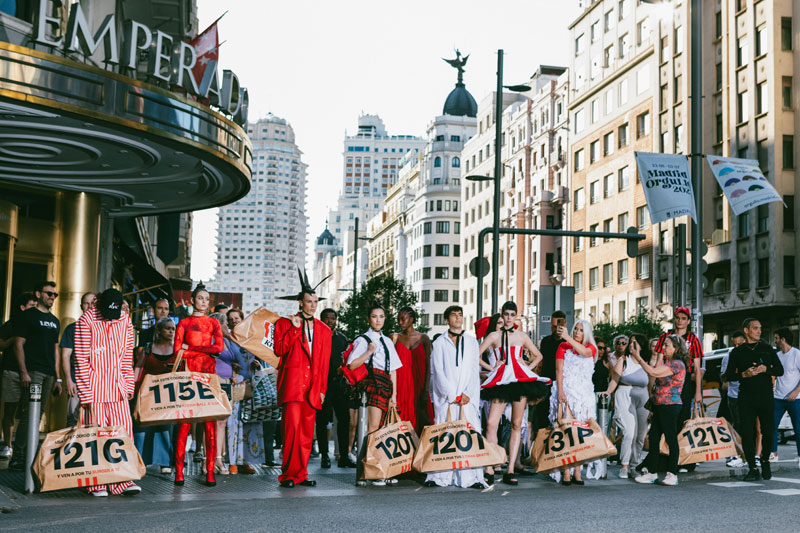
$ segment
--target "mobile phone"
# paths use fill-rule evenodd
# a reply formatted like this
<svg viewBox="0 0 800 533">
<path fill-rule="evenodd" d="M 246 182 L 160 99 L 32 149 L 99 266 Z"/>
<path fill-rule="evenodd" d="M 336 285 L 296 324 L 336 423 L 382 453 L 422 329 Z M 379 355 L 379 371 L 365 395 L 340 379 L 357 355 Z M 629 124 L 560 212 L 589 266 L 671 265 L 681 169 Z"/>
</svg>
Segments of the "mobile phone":
<svg viewBox="0 0 800 533">
<path fill-rule="evenodd" d="M 564 318 L 558 318 L 557 321 L 557 325 L 566 327 L 566 319 Z"/>
</svg>

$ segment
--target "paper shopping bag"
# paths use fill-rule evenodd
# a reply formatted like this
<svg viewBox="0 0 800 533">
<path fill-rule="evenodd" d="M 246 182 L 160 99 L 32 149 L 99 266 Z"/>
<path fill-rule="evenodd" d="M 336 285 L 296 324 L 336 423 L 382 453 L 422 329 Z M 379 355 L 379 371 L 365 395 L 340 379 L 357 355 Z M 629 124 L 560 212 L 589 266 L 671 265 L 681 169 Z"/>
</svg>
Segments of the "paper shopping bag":
<svg viewBox="0 0 800 533">
<path fill-rule="evenodd" d="M 365 450 L 365 454 L 362 460 L 363 472 L 363 479 L 371 480 L 378 479 L 388 479 L 410 471 L 413 459 L 418 446 L 418 437 L 412 425 L 406 421 L 401 421 L 395 407 L 391 405 L 382 427 L 368 435 Z"/>
<path fill-rule="evenodd" d="M 133 416 L 142 425 L 152 425 L 200 422 L 210 420 L 224 420 L 231 415 L 231 406 L 226 393 L 222 390 L 218 375 L 186 371 L 176 372 L 182 357 L 178 357 L 171 373 L 145 376 L 140 387 Z"/>
<path fill-rule="evenodd" d="M 231 337 L 233 341 L 241 347 L 267 363 L 271 366 L 277 368 L 280 360 L 274 353 L 274 325 L 280 317 L 279 315 L 260 306 L 233 329 Z"/>
<path fill-rule="evenodd" d="M 678 434 L 679 460 L 680 465 L 692 464 L 743 455 L 741 444 L 741 439 L 731 424 L 724 418 L 717 418 L 705 417 L 705 408 L 695 405 L 692 414 L 692 418 L 686 421 Z M 660 453 L 669 454 L 669 448 L 663 436 L 660 443 Z"/>
<path fill-rule="evenodd" d="M 414 470 L 424 473 L 499 465 L 507 461 L 507 454 L 503 448 L 485 439 L 481 434 L 479 430 L 466 420 L 463 408 L 459 420 L 451 421 L 449 408 L 448 418 L 445 423 L 425 427 L 420 438 L 420 444 L 414 458 L 413 465 Z"/>
<path fill-rule="evenodd" d="M 616 448 L 613 444 L 604 434 L 594 418 L 584 422 L 575 419 L 567 404 L 560 404 L 558 410 L 558 418 L 553 428 L 543 428 L 537 433 L 533 453 L 533 465 L 537 473 L 546 473 L 567 467 L 576 466 L 599 459 L 612 456 L 617 453 Z"/>
<path fill-rule="evenodd" d="M 146 474 L 146 468 L 130 436 L 123 426 L 98 427 L 82 425 L 83 413 L 79 412 L 77 426 L 48 433 L 38 453 L 33 465 L 34 472 L 39 481 L 42 492 L 63 489 L 101 485 L 141 479 Z"/>
</svg>

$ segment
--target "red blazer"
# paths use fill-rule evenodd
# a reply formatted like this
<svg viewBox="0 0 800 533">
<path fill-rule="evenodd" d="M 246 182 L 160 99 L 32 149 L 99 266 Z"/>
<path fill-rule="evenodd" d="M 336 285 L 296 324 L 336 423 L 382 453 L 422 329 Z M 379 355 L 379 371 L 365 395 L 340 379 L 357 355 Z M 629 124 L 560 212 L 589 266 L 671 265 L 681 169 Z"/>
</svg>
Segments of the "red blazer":
<svg viewBox="0 0 800 533">
<path fill-rule="evenodd" d="M 307 400 L 312 407 L 319 410 L 322 405 L 320 394 L 326 394 L 328 377 L 332 332 L 321 320 L 314 319 L 313 353 L 309 354 L 308 343 L 302 341 L 302 328 L 293 326 L 289 318 L 280 318 L 274 326 L 274 352 L 281 360 L 278 370 L 278 400 L 281 405 L 287 402 Z"/>
</svg>

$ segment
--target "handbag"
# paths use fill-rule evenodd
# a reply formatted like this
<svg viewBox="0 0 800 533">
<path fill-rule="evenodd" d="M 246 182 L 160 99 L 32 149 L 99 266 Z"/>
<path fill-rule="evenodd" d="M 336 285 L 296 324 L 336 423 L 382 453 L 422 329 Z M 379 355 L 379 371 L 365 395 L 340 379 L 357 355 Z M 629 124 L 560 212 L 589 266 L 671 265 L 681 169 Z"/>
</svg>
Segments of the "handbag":
<svg viewBox="0 0 800 533">
<path fill-rule="evenodd" d="M 344 377 L 348 385 L 353 386 L 359 382 L 367 378 L 372 368 L 372 355 L 366 363 L 354 369 L 350 369 L 346 362 L 354 348 L 354 342 L 350 344 L 343 354 L 343 364 L 338 370 Z M 363 338 L 368 344 L 372 341 L 365 335 L 361 335 L 357 338 Z"/>
<path fill-rule="evenodd" d="M 277 399 L 277 385 L 276 378 L 274 373 L 268 373 L 261 370 L 254 373 L 251 379 L 253 393 L 251 398 L 243 400 L 240 404 L 239 418 L 242 423 L 272 421 L 280 420 L 280 410 Z"/>
</svg>

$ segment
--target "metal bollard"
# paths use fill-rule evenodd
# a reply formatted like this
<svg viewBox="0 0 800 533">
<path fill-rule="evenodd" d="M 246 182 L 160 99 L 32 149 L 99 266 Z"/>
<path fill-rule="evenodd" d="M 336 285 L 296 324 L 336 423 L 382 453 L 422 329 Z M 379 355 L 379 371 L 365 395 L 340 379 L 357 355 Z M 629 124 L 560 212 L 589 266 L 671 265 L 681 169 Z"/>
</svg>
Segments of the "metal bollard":
<svg viewBox="0 0 800 533">
<path fill-rule="evenodd" d="M 368 429 L 367 398 L 366 392 L 362 392 L 361 399 L 361 405 L 358 411 L 357 440 L 357 451 L 356 486 L 366 486 L 367 482 L 363 478 L 363 472 L 362 459 L 365 454 L 366 440 Z"/>
<path fill-rule="evenodd" d="M 598 423 L 606 436 L 608 436 L 608 429 L 610 417 L 609 409 L 610 403 L 610 396 L 604 395 L 599 395 L 597 402 L 597 409 Z M 600 479 L 607 479 L 607 457 L 601 460 L 600 471 Z"/>
<path fill-rule="evenodd" d="M 38 383 L 31 383 L 29 389 L 28 431 L 25 464 L 25 493 L 32 494 L 35 489 L 32 471 L 32 466 L 38 449 L 39 439 L 39 426 L 42 390 L 42 384 Z"/>
</svg>

